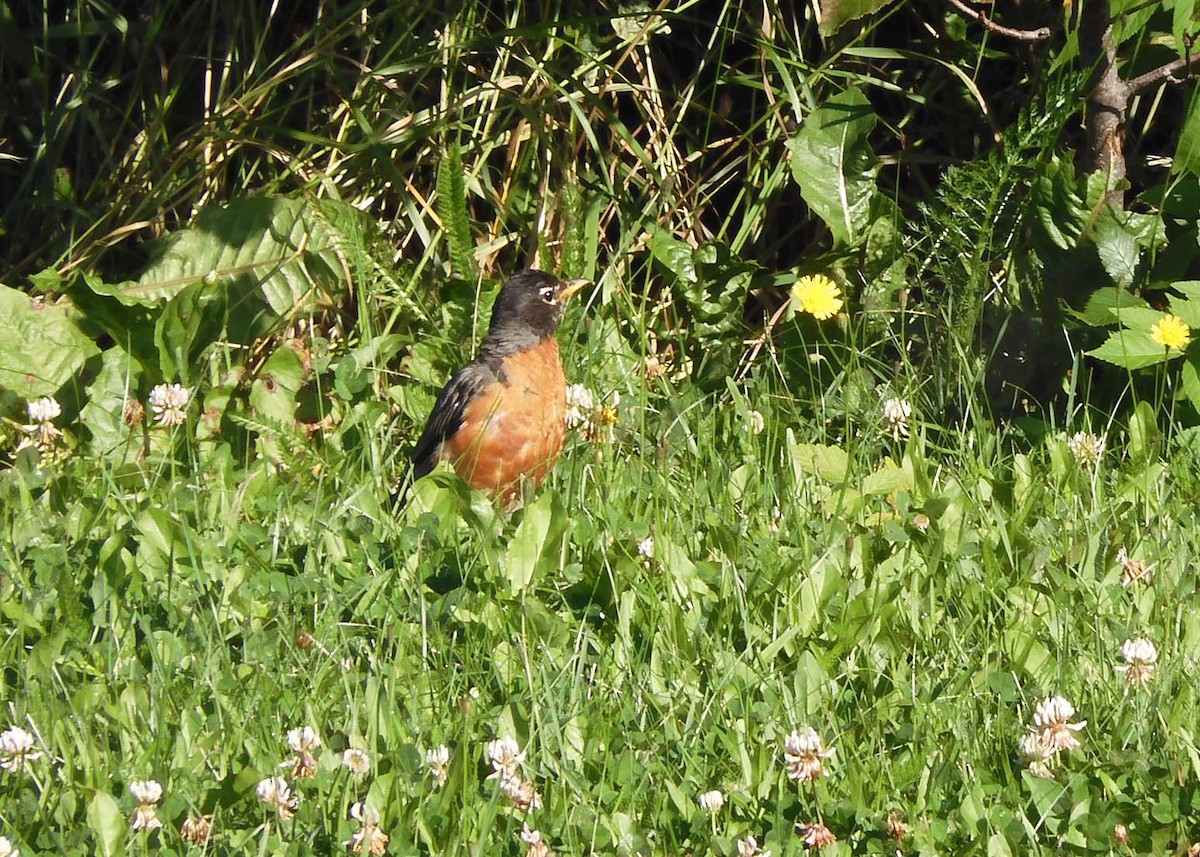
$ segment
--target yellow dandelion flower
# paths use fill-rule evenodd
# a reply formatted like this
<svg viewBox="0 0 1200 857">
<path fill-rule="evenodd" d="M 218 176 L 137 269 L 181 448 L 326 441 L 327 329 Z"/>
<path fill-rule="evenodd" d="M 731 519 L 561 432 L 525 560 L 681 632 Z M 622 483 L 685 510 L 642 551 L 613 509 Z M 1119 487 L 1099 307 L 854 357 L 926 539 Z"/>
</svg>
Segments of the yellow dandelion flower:
<svg viewBox="0 0 1200 857">
<path fill-rule="evenodd" d="M 1166 348 L 1184 349 L 1190 341 L 1191 337 L 1190 327 L 1180 318 L 1171 314 L 1166 314 L 1150 328 L 1150 337 L 1154 342 Z"/>
<path fill-rule="evenodd" d="M 805 275 L 798 279 L 791 289 L 791 299 L 798 311 L 808 313 L 818 320 L 825 320 L 834 316 L 842 307 L 844 302 L 837 284 L 826 275 Z"/>
</svg>

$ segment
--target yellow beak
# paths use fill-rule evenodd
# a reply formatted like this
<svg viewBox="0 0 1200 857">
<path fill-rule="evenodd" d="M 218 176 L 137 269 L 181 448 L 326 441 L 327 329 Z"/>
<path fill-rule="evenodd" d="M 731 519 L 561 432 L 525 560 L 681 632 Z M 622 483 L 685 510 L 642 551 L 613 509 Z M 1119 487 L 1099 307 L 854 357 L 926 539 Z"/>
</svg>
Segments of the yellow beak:
<svg viewBox="0 0 1200 857">
<path fill-rule="evenodd" d="M 557 298 L 557 303 L 564 303 L 566 300 L 586 286 L 591 284 L 591 281 L 587 279 L 574 279 L 563 283 L 563 287 L 560 291 Z"/>
</svg>

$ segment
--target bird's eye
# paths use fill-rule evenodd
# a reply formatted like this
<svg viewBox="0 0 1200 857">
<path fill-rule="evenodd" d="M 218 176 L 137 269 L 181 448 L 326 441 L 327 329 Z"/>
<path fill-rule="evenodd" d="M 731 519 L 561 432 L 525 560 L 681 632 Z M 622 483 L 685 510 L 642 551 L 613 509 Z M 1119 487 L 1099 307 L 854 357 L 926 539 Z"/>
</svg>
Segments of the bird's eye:
<svg viewBox="0 0 1200 857">
<path fill-rule="evenodd" d="M 548 303 L 554 303 L 556 295 L 556 288 L 552 286 L 545 286 L 538 290 L 539 297 L 544 301 Z"/>
</svg>

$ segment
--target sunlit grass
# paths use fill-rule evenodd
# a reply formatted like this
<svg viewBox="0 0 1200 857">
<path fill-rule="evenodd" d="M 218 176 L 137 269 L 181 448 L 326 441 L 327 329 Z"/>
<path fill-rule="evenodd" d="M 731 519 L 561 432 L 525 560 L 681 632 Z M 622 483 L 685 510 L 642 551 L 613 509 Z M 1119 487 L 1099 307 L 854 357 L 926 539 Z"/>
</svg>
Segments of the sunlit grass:
<svg viewBox="0 0 1200 857">
<path fill-rule="evenodd" d="M 816 218 L 800 216 L 786 143 L 806 116 L 846 83 L 888 87 L 844 45 L 822 55 L 808 10 L 681 4 L 664 17 L 580 17 L 563 5 L 420 15 L 405 5 L 338 9 L 313 22 L 280 5 L 217 14 L 205 4 L 179 9 L 159 41 L 98 6 L 81 8 L 87 27 L 130 36 L 125 55 L 44 50 L 48 69 L 79 87 L 53 114 L 58 130 L 5 204 L 10 276 L 42 275 L 34 284 L 87 341 L 57 398 L 3 396 L 6 467 L 0 482 L 0 835 L 29 854 L 212 853 L 569 854 L 927 854 L 1184 853 L 1196 834 L 1198 609 L 1195 432 L 1160 432 L 1160 411 L 1177 416 L 1167 382 L 1120 414 L 1093 400 L 1079 348 L 1058 411 L 1034 399 L 1014 421 L 994 420 L 978 344 L 909 293 L 933 261 L 986 281 L 983 247 L 942 250 L 945 237 L 904 234 L 899 190 L 889 195 L 861 248 L 833 248 Z M 545 487 L 519 511 L 504 513 L 442 471 L 389 500 L 438 387 L 478 342 L 501 273 L 532 263 L 597 284 L 569 310 L 560 336 L 569 378 L 591 390 L 593 404 Z M 182 289 L 261 269 L 294 277 L 281 308 L 249 292 L 213 322 L 203 292 L 162 326 L 163 307 L 99 300 L 142 269 L 143 239 L 188 225 L 199 208 L 284 193 L 290 205 L 212 214 L 200 237 L 255 234 L 227 267 L 148 283 L 174 301 Z M 679 69 L 660 45 L 663 23 L 687 32 L 694 69 Z M 149 86 L 123 105 L 108 102 L 114 79 Z M 301 217 L 311 227 L 292 245 L 280 233 Z M 198 240 L 187 259 L 223 258 Z M 910 111 L 927 95 L 898 96 Z"/>
</svg>

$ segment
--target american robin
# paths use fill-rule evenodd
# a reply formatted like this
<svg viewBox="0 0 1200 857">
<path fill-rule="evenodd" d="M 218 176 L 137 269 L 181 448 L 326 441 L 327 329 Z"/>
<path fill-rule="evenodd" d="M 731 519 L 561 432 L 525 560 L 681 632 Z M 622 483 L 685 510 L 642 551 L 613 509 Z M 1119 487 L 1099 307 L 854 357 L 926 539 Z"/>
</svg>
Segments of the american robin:
<svg viewBox="0 0 1200 857">
<path fill-rule="evenodd" d="M 505 282 L 494 304 L 489 329 L 475 358 L 455 373 L 439 395 L 424 430 L 413 451 L 414 479 L 427 475 L 440 460 L 450 461 L 466 483 L 508 504 L 523 494 L 524 482 L 535 488 L 552 468 L 565 442 L 564 422 L 566 383 L 556 335 L 566 300 L 589 282 L 585 280 L 562 281 L 544 272 L 526 268 Z"/>
</svg>

